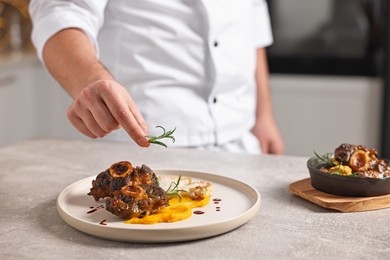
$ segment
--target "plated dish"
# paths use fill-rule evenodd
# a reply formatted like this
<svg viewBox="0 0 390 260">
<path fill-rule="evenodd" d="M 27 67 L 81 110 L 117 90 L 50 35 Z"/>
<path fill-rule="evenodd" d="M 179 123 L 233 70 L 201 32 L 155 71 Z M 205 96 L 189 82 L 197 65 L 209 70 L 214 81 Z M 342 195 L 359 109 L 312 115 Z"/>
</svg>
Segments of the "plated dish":
<svg viewBox="0 0 390 260">
<path fill-rule="evenodd" d="M 318 190 L 328 193 L 336 195 L 354 197 L 365 197 L 385 195 L 390 194 L 390 167 L 386 160 L 379 158 L 375 149 L 369 149 L 362 145 L 342 144 L 332 153 L 328 153 L 323 155 L 317 155 L 307 160 L 307 165 L 311 178 L 312 186 Z"/>
<path fill-rule="evenodd" d="M 129 224 L 154 224 L 164 222 L 175 222 L 189 218 L 192 214 L 191 209 L 197 207 L 202 207 L 208 205 L 213 189 L 213 185 L 205 181 L 194 181 L 192 178 L 180 175 L 178 176 L 157 176 L 155 172 L 146 165 L 138 166 L 134 166 L 128 161 L 121 161 L 114 164 L 104 171 L 98 174 L 96 178 L 92 181 L 90 191 L 87 195 L 92 196 L 95 201 L 105 200 L 104 208 L 113 214 L 122 218 Z"/>
<path fill-rule="evenodd" d="M 213 191 L 208 204 L 200 209 L 194 208 L 192 216 L 190 218 L 175 222 L 169 223 L 159 223 L 150 225 L 146 224 L 126 224 L 125 220 L 105 210 L 105 202 L 100 200 L 96 202 L 93 197 L 87 194 L 91 187 L 91 182 L 97 177 L 94 176 L 86 178 L 72 184 L 63 190 L 60 194 L 57 201 L 57 208 L 60 216 L 70 225 L 79 230 L 92 235 L 104 238 L 115 240 L 133 242 L 151 242 L 155 243 L 183 241 L 205 238 L 225 233 L 234 229 L 244 224 L 252 218 L 259 211 L 261 199 L 259 192 L 251 186 L 243 182 L 230 178 L 210 173 L 203 172 L 172 169 L 174 170 L 155 170 L 156 176 L 182 176 L 191 178 L 195 181 L 205 181 L 213 184 Z M 200 211 L 197 215 L 195 211 Z"/>
</svg>

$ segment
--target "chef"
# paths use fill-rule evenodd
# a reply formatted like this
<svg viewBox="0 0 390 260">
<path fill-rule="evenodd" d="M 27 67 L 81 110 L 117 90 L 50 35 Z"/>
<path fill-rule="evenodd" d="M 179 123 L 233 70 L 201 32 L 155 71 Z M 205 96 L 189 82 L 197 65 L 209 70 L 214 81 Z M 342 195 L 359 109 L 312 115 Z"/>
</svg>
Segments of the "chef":
<svg viewBox="0 0 390 260">
<path fill-rule="evenodd" d="M 273 42 L 266 0 L 117 0 L 113 1 L 103 0 L 31 0 L 29 8 L 33 24 L 32 39 L 40 59 L 51 74 L 73 99 L 67 114 L 72 125 L 83 134 L 92 138 L 105 138 L 113 140 L 133 140 L 142 148 L 150 145 L 145 135 L 159 135 L 161 130 L 155 126 L 162 126 L 166 129 L 176 129 L 174 146 L 258 154 L 263 153 L 280 154 L 284 152 L 283 142 L 273 115 L 269 86 L 267 61 L 265 47 Z"/>
</svg>

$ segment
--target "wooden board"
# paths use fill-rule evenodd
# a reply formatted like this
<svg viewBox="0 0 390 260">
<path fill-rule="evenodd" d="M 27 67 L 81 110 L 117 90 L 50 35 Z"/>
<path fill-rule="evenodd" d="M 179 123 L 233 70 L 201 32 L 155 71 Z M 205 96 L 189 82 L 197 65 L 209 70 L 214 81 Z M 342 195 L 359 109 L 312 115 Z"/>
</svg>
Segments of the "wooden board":
<svg viewBox="0 0 390 260">
<path fill-rule="evenodd" d="M 337 210 L 343 212 L 354 212 L 374 210 L 386 208 L 390 207 L 390 193 L 389 195 L 370 197 L 344 197 L 330 194 L 319 191 L 312 187 L 310 177 L 290 184 L 289 187 L 289 191 L 298 196 L 322 207 Z"/>
</svg>

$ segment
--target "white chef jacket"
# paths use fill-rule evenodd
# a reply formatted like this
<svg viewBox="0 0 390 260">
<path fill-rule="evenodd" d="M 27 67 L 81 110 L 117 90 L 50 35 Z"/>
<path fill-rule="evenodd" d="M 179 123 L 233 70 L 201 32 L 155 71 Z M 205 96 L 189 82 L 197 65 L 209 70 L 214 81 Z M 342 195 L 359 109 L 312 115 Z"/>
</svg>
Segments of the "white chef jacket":
<svg viewBox="0 0 390 260">
<path fill-rule="evenodd" d="M 119 83 L 127 87 L 128 91 L 136 103 L 147 123 L 151 134 L 161 134 L 161 129 L 155 129 L 159 124 L 169 130 L 176 127 L 175 137 L 177 146 L 197 146 L 222 145 L 241 138 L 245 134 L 253 127 L 255 120 L 256 93 L 255 82 L 256 49 L 270 45 L 273 40 L 270 25 L 268 10 L 265 0 L 96 0 L 31 0 L 30 11 L 33 23 L 32 39 L 37 50 L 38 56 L 42 59 L 42 50 L 47 40 L 55 33 L 65 28 L 79 28 L 87 34 L 94 45 L 100 59 Z M 129 137 L 119 131 L 114 135 Z"/>
</svg>

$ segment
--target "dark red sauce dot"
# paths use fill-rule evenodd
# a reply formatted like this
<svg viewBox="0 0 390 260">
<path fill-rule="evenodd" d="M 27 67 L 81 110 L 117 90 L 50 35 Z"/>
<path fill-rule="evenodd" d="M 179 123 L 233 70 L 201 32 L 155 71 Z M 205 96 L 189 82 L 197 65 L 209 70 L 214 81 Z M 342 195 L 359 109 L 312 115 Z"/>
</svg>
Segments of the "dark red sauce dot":
<svg viewBox="0 0 390 260">
<path fill-rule="evenodd" d="M 87 214 L 90 214 L 97 211 L 97 209 L 95 208 L 87 212 Z"/>
<path fill-rule="evenodd" d="M 103 209 L 104 207 L 105 206 L 101 205 L 97 207 L 89 207 L 91 210 L 86 213 L 89 214 L 90 214 L 95 212 L 100 209 Z"/>
</svg>

